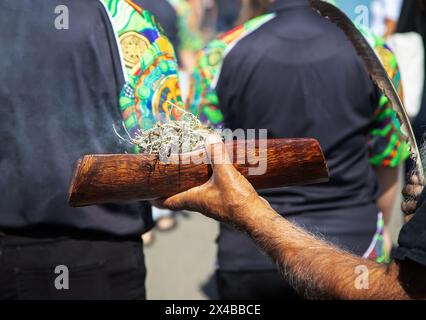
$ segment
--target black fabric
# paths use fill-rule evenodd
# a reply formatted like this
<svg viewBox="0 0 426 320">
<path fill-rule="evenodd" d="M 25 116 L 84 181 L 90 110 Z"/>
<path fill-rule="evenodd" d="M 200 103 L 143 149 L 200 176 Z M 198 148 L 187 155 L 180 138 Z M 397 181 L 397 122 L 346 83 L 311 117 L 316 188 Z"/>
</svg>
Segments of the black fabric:
<svg viewBox="0 0 426 320">
<path fill-rule="evenodd" d="M 426 188 L 422 194 L 419 200 L 415 216 L 401 229 L 398 242 L 399 246 L 394 253 L 394 258 L 398 260 L 410 260 L 420 264 L 426 267 Z"/>
<path fill-rule="evenodd" d="M 300 298 L 291 286 L 285 282 L 281 275 L 276 271 L 239 272 L 235 272 L 217 271 L 215 276 L 219 297 L 219 299 L 226 300 L 293 300 L 299 300 Z"/>
<path fill-rule="evenodd" d="M 147 10 L 156 17 L 157 20 L 160 24 L 169 40 L 173 45 L 176 52 L 178 52 L 179 48 L 178 25 L 178 19 L 176 11 L 173 7 L 168 0 L 134 0 L 133 2 L 137 4 L 141 7 Z"/>
<path fill-rule="evenodd" d="M 417 143 L 420 147 L 425 141 L 425 135 L 426 113 L 426 80 L 424 83 L 423 90 L 423 94 L 420 108 L 419 112 L 414 120 L 413 125 L 413 129 L 417 142 Z"/>
<path fill-rule="evenodd" d="M 415 32 L 419 33 L 423 39 L 423 43 L 426 44 L 426 4 L 421 5 L 421 1 L 413 0 L 405 0 L 403 4 L 401 15 L 398 23 L 397 30 L 398 33 Z M 424 126 L 426 122 L 426 79 L 424 83 L 423 97 L 420 110 L 413 124 L 413 129 L 416 136 L 417 141 L 419 145 L 423 144 L 424 138 Z M 424 64 L 424 71 L 426 75 L 426 64 Z"/>
<path fill-rule="evenodd" d="M 18 299 L 22 300 L 81 299 L 85 300 L 90 299 L 145 299 L 146 295 L 144 282 L 146 273 L 141 241 L 129 241 L 85 240 L 62 237 L 56 238 L 32 238 L 10 235 L 0 236 L 0 300 L 11 300 Z M 55 270 L 57 266 L 64 266 L 68 268 L 69 290 L 58 290 L 55 284 L 55 279 L 64 273 Z"/>
<path fill-rule="evenodd" d="M 278 12 L 284 10 L 300 7 L 305 7 L 305 8 L 309 5 L 308 0 L 275 0 L 277 1 L 273 1 L 273 3 L 269 5 L 269 9 L 268 11 L 272 13 Z"/>
<path fill-rule="evenodd" d="M 330 182 L 325 184 L 269 190 L 260 190 L 260 194 L 268 200 L 276 211 L 309 229 L 323 230 L 326 237 L 341 236 L 346 247 L 358 253 L 366 251 L 376 229 L 377 208 L 376 201 L 380 193 L 376 176 L 368 160 L 367 137 L 378 102 L 378 92 L 366 73 L 362 63 L 342 31 L 308 7 L 308 1 L 292 0 L 278 0 L 271 9 L 277 12 L 277 17 L 268 22 L 239 42 L 225 58 L 217 89 L 221 108 L 224 114 L 225 126 L 232 129 L 268 129 L 269 138 L 312 137 L 318 139 L 323 149 L 330 172 Z M 245 252 L 242 246 L 235 245 L 245 236 L 222 226 L 219 241 L 219 268 L 229 270 L 249 268 L 274 268 L 266 258 L 260 259 L 253 246 Z M 303 220 L 316 214 L 318 219 Z M 342 221 L 346 219 L 347 227 Z M 359 241 L 360 234 L 363 240 Z"/>
<path fill-rule="evenodd" d="M 424 41 L 426 38 L 426 4 L 420 5 L 421 1 L 414 0 L 405 0 L 402 8 L 400 17 L 397 28 L 397 33 L 416 32 L 420 34 Z"/>
<path fill-rule="evenodd" d="M 97 231 L 118 236 L 139 235 L 152 225 L 150 206 L 145 203 L 135 204 L 97 206 L 75 209 L 67 205 L 68 189 L 75 163 L 84 154 L 118 153 L 124 152 L 113 130 L 113 124 L 121 124 L 121 118 L 118 105 L 118 95 L 124 83 L 124 79 L 114 33 L 106 11 L 98 0 L 46 0 L 42 1 L 24 0 L 1 0 L 0 5 L 0 168 L 2 175 L 0 182 L 0 229 L 25 229 L 43 227 L 57 228 L 62 227 Z M 55 29 L 55 7 L 66 5 L 69 11 L 69 30 Z"/>
</svg>

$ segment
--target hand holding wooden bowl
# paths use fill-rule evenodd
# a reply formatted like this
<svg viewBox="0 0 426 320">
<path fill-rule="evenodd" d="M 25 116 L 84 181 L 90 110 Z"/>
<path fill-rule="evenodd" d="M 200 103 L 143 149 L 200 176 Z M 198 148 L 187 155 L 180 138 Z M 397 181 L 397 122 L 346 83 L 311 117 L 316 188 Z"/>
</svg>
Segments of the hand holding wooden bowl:
<svg viewBox="0 0 426 320">
<path fill-rule="evenodd" d="M 199 150 L 191 153 L 170 156 L 168 163 L 161 162 L 156 155 L 142 154 L 88 155 L 79 160 L 69 190 L 69 204 L 74 207 L 131 201 L 152 200 L 171 196 L 203 184 L 208 181 L 212 173 L 210 165 L 199 159 L 206 159 L 205 150 Z M 268 140 L 242 141 L 229 142 L 225 144 L 235 167 L 241 174 L 245 176 L 256 189 L 272 188 L 319 183 L 328 181 L 328 171 L 324 157 L 318 142 L 313 139 L 270 139 Z M 260 174 L 254 174 L 261 165 L 265 166 Z M 248 159 L 258 159 L 258 163 L 254 163 Z"/>
</svg>

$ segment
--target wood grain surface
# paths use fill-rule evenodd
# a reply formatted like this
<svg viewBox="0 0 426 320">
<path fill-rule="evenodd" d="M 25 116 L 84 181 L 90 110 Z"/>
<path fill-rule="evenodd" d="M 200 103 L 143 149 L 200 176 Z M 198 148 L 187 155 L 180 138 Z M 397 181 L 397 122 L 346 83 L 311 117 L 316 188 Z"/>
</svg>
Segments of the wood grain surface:
<svg viewBox="0 0 426 320">
<path fill-rule="evenodd" d="M 205 159 L 205 149 L 188 154 L 171 155 L 168 163 L 161 162 L 155 155 L 140 154 L 94 155 L 87 155 L 78 161 L 69 191 L 69 204 L 74 207 L 108 203 L 158 199 L 176 194 L 207 182 L 212 173 L 211 166 L 198 160 Z M 253 185 L 257 189 L 270 188 L 319 183 L 328 181 L 328 171 L 322 151 L 317 141 L 313 139 L 270 139 L 264 140 L 231 142 L 226 144 L 227 149 L 237 170 L 243 174 Z M 253 170 L 257 168 L 261 172 L 259 164 L 266 164 L 266 169 L 264 173 L 259 175 L 253 175 Z M 255 163 L 256 158 L 259 162 Z"/>
</svg>

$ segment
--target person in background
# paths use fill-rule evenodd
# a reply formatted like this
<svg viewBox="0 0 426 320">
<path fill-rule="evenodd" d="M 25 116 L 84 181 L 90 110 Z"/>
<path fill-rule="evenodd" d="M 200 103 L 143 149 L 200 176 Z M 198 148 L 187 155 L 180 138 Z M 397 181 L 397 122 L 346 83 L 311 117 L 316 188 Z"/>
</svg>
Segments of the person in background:
<svg viewBox="0 0 426 320">
<path fill-rule="evenodd" d="M 202 48 L 204 44 L 201 33 L 201 22 L 203 14 L 203 8 L 201 0 L 168 0 L 175 9 L 178 16 L 178 23 L 179 29 L 178 33 L 180 44 L 176 51 L 180 59 L 181 69 L 186 73 L 193 69 L 195 58 L 195 53 Z M 187 82 L 185 78 L 185 83 Z"/>
<path fill-rule="evenodd" d="M 407 0 L 404 1 L 400 19 L 398 24 L 397 33 L 416 32 L 422 37 L 424 46 L 426 43 L 426 1 L 422 0 Z M 426 78 L 424 84 L 423 96 L 421 106 L 418 114 L 413 123 L 413 128 L 418 144 L 422 146 L 424 138 L 424 129 L 426 122 Z M 424 71 L 426 75 L 426 62 L 424 65 Z"/>
<path fill-rule="evenodd" d="M 397 26 L 398 20 L 401 12 L 402 0 L 372 0 L 371 6 L 372 18 L 372 29 L 375 34 L 382 37 L 386 38 L 395 33 Z"/>
<path fill-rule="evenodd" d="M 241 8 L 239 16 L 237 25 L 241 25 L 252 19 L 256 17 L 264 14 L 266 9 L 269 4 L 273 2 L 273 0 L 258 1 L 246 0 L 241 0 Z"/>
<path fill-rule="evenodd" d="M 68 204 L 68 188 L 76 161 L 84 154 L 122 153 L 131 149 L 120 143 L 112 127 L 120 128 L 123 123 L 130 135 L 152 126 L 161 115 L 178 116 L 167 112 L 165 98 L 154 100 L 154 96 L 164 97 L 166 91 L 169 100 L 176 104 L 182 104 L 178 87 L 177 66 L 172 46 L 151 14 L 130 0 L 65 0 L 23 1 L 2 0 L 0 6 L 0 83 L 0 133 L 2 177 L 0 183 L 0 299 L 144 299 L 146 273 L 141 234 L 153 227 L 150 203 L 111 204 L 72 209 Z M 67 13 L 69 18 L 55 14 L 58 8 Z M 152 56 L 161 57 L 151 61 Z M 15 31 L 9 32 L 12 25 Z"/>
<path fill-rule="evenodd" d="M 269 13 L 254 18 L 214 41 L 200 54 L 188 104 L 192 112 L 200 115 L 201 119 L 214 125 L 234 129 L 267 128 L 271 137 L 313 137 L 319 139 L 330 167 L 331 182 L 324 185 L 259 191 L 278 212 L 292 221 L 358 255 L 385 262 L 388 258 L 384 245 L 384 227 L 388 222 L 398 179 L 398 164 L 408 156 L 407 147 L 399 129 L 399 125 L 387 99 L 380 94 L 368 78 L 353 49 L 341 32 L 310 9 L 307 1 L 278 0 L 269 6 Z M 222 224 L 219 240 L 217 281 L 221 297 L 228 299 L 294 297 L 291 288 L 277 280 L 279 276 L 274 267 L 250 242 L 247 237 Z M 362 31 L 383 57 L 389 74 L 398 88 L 399 82 L 398 69 L 393 56 L 382 40 L 367 30 Z M 265 0 L 254 4 L 252 8 L 267 7 L 271 1 Z M 314 42 L 304 41 L 307 37 L 322 39 Z M 317 53 L 308 56 L 302 52 Z"/>
<path fill-rule="evenodd" d="M 241 0 L 216 0 L 217 12 L 218 17 L 217 24 L 217 32 L 220 33 L 228 31 L 235 26 L 240 12 Z"/>
<path fill-rule="evenodd" d="M 201 25 L 201 31 L 203 38 L 205 42 L 212 40 L 217 34 L 217 9 L 216 0 L 201 0 L 202 6 L 202 17 L 203 17 Z"/>
</svg>

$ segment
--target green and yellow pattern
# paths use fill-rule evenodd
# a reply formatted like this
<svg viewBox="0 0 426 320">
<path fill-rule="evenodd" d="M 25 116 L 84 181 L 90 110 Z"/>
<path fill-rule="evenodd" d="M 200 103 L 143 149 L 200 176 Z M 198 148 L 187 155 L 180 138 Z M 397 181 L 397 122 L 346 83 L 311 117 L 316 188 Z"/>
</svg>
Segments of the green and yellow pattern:
<svg viewBox="0 0 426 320">
<path fill-rule="evenodd" d="M 178 78 L 178 68 L 175 53 L 173 47 L 165 35 L 161 27 L 150 13 L 129 0 L 102 0 L 109 11 L 114 29 L 117 34 L 128 79 L 121 91 L 119 102 L 125 126 L 131 137 L 137 135 L 139 131 L 151 128 L 155 123 L 180 118 L 175 110 L 171 110 L 169 102 L 184 107 L 181 96 Z"/>
</svg>

